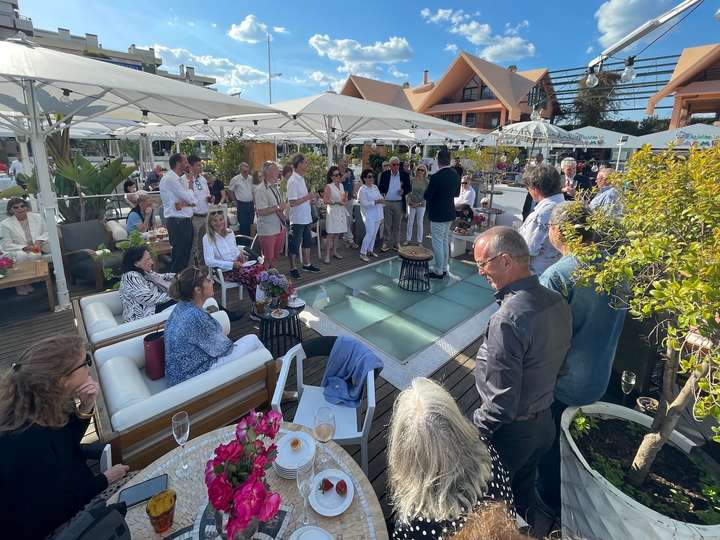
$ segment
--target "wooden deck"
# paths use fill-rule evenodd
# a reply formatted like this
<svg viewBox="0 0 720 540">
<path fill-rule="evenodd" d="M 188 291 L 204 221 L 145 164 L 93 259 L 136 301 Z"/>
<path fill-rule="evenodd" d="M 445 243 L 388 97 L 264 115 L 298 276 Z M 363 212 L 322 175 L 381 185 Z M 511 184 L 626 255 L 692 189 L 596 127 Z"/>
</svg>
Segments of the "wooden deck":
<svg viewBox="0 0 720 540">
<path fill-rule="evenodd" d="M 44 292 L 41 288 L 31 297 L 18 297 L 8 294 L 0 297 L 4 309 L 0 310 L 0 368 L 9 365 L 33 339 L 58 333 L 76 331 L 74 319 L 71 311 L 48 313 L 46 303 L 40 304 Z M 387 474 L 386 467 L 386 431 L 398 391 L 395 387 L 380 377 L 376 384 L 376 406 L 369 443 L 369 478 L 378 496 L 386 518 L 391 514 L 386 489 Z M 436 371 L 431 377 L 442 383 L 452 394 L 465 414 L 471 415 L 479 400 L 474 384 L 474 356 L 479 343 L 474 342 Z M 296 284 L 302 286 L 344 272 L 362 267 L 366 264 L 358 258 L 358 252 L 342 248 L 343 260 L 335 260 L 328 266 L 317 262 L 313 251 L 313 262 L 323 270 L 318 274 L 302 272 L 302 278 Z M 258 324 L 246 316 L 232 324 L 230 338 L 236 339 L 249 333 L 258 333 Z M 305 381 L 309 384 L 319 384 L 324 370 L 324 361 L 307 364 L 304 370 Z M 243 310 L 247 315 L 251 306 L 247 297 L 238 303 L 236 290 L 229 290 L 228 295 L 231 310 Z M 291 419 L 295 411 L 295 403 L 290 402 L 282 404 L 286 418 Z M 360 452 L 359 446 L 348 446 L 347 449 L 359 464 Z M 92 442 L 98 439 L 92 425 L 83 441 Z M 308 327 L 303 330 L 305 340 L 320 336 Z M 278 265 L 280 271 L 287 272 L 290 266 L 284 258 Z M 381 255 L 380 259 L 393 257 L 397 254 L 393 251 Z M 86 294 L 92 291 L 73 291 L 74 296 Z M 287 387 L 294 387 L 294 376 L 290 377 Z"/>
</svg>

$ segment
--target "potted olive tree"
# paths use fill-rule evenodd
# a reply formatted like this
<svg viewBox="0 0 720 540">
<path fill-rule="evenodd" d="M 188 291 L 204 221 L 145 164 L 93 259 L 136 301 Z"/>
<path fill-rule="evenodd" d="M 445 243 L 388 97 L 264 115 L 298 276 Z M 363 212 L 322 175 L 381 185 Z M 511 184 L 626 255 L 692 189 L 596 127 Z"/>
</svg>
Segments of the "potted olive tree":
<svg viewBox="0 0 720 540">
<path fill-rule="evenodd" d="M 615 405 L 602 403 L 566 410 L 562 422 L 563 528 L 568 535 L 586 538 L 621 538 L 638 532 L 642 538 L 720 538 L 720 476 L 716 465 L 691 448 L 695 445 L 675 430 L 681 414 L 689 405 L 697 417 L 713 416 L 720 420 L 720 197 L 720 146 L 705 150 L 692 149 L 688 155 L 678 155 L 671 149 L 654 154 L 648 146 L 633 155 L 624 174 L 613 179 L 621 194 L 623 213 L 620 221 L 596 211 L 591 218 L 596 231 L 602 232 L 600 242 L 590 246 L 576 246 L 582 263 L 577 278 L 615 296 L 616 301 L 625 303 L 632 317 L 656 321 L 656 331 L 665 349 L 662 390 L 655 418 Z"/>
</svg>

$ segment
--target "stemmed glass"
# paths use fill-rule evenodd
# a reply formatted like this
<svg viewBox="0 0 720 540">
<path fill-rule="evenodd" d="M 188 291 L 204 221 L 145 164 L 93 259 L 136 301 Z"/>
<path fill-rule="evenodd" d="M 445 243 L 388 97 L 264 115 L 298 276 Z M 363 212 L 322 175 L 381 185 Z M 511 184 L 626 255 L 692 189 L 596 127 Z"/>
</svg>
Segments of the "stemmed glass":
<svg viewBox="0 0 720 540">
<path fill-rule="evenodd" d="M 184 454 L 184 446 L 188 440 L 190 428 L 190 419 L 188 413 L 185 411 L 181 411 L 172 416 L 172 429 L 173 435 L 178 445 L 182 446 Z M 183 465 L 176 470 L 176 476 L 180 478 L 188 477 L 189 471 L 188 465 L 183 458 Z"/>
<path fill-rule="evenodd" d="M 631 371 L 626 370 L 622 372 L 621 379 L 621 389 L 624 395 L 623 400 L 623 406 L 627 405 L 626 404 L 627 396 L 631 393 L 636 383 L 636 374 Z"/>
<path fill-rule="evenodd" d="M 308 509 L 307 511 L 309 494 L 313 488 L 313 482 L 315 474 L 314 460 L 310 459 L 308 463 L 302 466 L 297 469 L 296 480 L 298 489 L 303 498 L 303 510 L 302 525 L 309 525 Z"/>
<path fill-rule="evenodd" d="M 315 414 L 314 423 L 314 437 L 321 445 L 318 461 L 320 466 L 327 464 L 330 460 L 324 444 L 333 439 L 335 431 L 335 418 L 332 410 L 328 407 L 320 407 Z"/>
</svg>

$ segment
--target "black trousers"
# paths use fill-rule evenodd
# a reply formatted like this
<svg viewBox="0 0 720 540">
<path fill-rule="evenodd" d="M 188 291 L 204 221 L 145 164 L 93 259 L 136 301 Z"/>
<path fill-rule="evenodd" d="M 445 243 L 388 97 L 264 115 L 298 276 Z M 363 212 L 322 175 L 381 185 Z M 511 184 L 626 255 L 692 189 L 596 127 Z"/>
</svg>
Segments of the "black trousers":
<svg viewBox="0 0 720 540">
<path fill-rule="evenodd" d="M 163 311 L 169 307 L 174 305 L 178 302 L 175 300 L 169 300 L 169 301 L 157 304 L 156 303 L 155 309 L 155 313 L 159 313 Z"/>
<path fill-rule="evenodd" d="M 535 521 L 531 511 L 536 507 L 535 485 L 538 465 L 542 457 L 552 445 L 555 429 L 550 408 L 538 413 L 531 419 L 504 424 L 495 431 L 492 436 L 492 441 L 511 477 L 512 489 L 517 512 L 531 524 Z"/>
<path fill-rule="evenodd" d="M 246 236 L 251 236 L 251 228 L 254 218 L 255 210 L 253 201 L 249 202 L 236 201 L 237 214 L 239 233 Z"/>
<path fill-rule="evenodd" d="M 169 236 L 169 240 L 172 247 L 170 271 L 177 274 L 188 266 L 192 249 L 194 236 L 194 231 L 192 223 L 192 218 L 181 218 L 171 217 L 166 219 L 166 223 Z"/>
<path fill-rule="evenodd" d="M 551 411 L 556 432 L 552 446 L 541 459 L 538 468 L 538 491 L 544 502 L 557 512 L 560 511 L 561 502 L 560 443 L 559 445 L 561 417 L 568 405 L 556 400 L 551 407 Z"/>
</svg>

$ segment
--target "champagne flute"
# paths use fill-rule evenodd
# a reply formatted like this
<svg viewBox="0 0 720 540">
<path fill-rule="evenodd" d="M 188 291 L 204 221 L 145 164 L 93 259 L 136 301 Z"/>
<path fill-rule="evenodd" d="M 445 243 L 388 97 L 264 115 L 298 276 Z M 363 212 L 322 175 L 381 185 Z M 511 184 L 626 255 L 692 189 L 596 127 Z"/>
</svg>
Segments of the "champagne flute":
<svg viewBox="0 0 720 540">
<path fill-rule="evenodd" d="M 621 389 L 624 395 L 623 400 L 623 406 L 625 406 L 627 397 L 632 391 L 635 386 L 636 382 L 636 375 L 633 371 L 626 370 L 622 372 L 621 379 Z"/>
<path fill-rule="evenodd" d="M 172 432 L 177 444 L 180 445 L 184 452 L 184 446 L 189 438 L 190 424 L 190 419 L 188 414 L 186 411 L 182 411 L 175 414 L 172 418 Z M 176 476 L 180 478 L 184 478 L 188 476 L 189 472 L 188 464 L 183 459 L 183 465 L 176 470 Z"/>
<path fill-rule="evenodd" d="M 330 460 L 325 447 L 325 444 L 333 438 L 335 431 L 335 418 L 332 410 L 328 407 L 320 407 L 316 412 L 314 420 L 314 435 L 316 440 L 322 444 L 320 450 L 319 461 L 319 465 L 326 465 Z"/>
<path fill-rule="evenodd" d="M 309 495 L 313 487 L 313 483 L 315 474 L 314 464 L 314 460 L 310 459 L 308 463 L 298 468 L 296 475 L 296 481 L 298 489 L 303 498 L 303 510 L 302 525 L 309 525 L 309 520 L 307 508 Z"/>
</svg>

